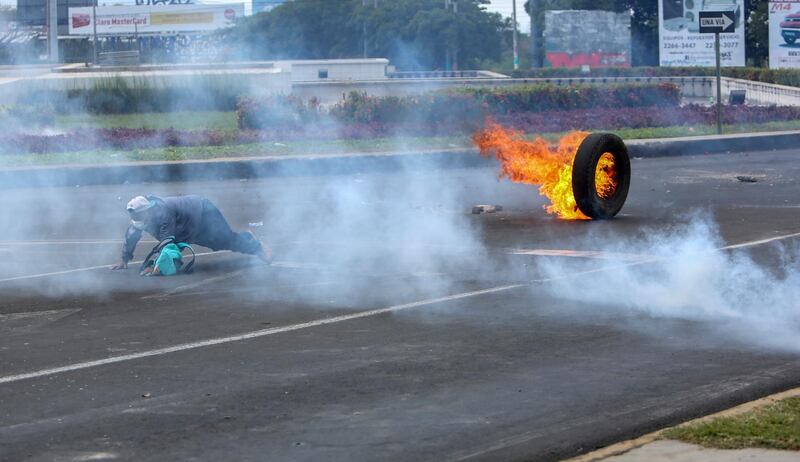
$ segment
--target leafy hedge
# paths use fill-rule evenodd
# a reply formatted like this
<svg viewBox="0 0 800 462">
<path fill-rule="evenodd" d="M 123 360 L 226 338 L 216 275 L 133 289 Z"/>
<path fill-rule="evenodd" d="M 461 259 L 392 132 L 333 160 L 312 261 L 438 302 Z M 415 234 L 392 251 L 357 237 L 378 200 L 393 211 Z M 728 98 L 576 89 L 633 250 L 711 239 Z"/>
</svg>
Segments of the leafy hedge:
<svg viewBox="0 0 800 462">
<path fill-rule="evenodd" d="M 490 89 L 486 88 L 473 88 L 460 90 L 463 94 L 471 95 L 488 107 L 493 114 L 600 108 L 612 107 L 617 108 L 646 107 L 654 106 L 671 107 L 680 105 L 681 95 L 678 85 L 666 84 L 627 84 L 604 86 L 560 86 L 543 84 Z"/>
<path fill-rule="evenodd" d="M 191 76 L 182 81 L 173 82 L 168 86 L 161 82 L 143 79 L 130 81 L 119 77 L 105 78 L 98 79 L 92 87 L 83 89 L 70 89 L 66 91 L 45 89 L 33 90 L 17 95 L 17 100 L 28 105 L 39 106 L 48 105 L 61 114 L 68 113 L 121 114 L 132 113 L 217 110 L 222 111 L 234 110 L 240 95 L 247 94 L 252 90 L 244 83 L 236 80 L 226 81 L 218 77 Z"/>
<path fill-rule="evenodd" d="M 274 97 L 259 99 L 242 99 L 236 107 L 240 129 L 257 129 L 284 126 L 311 121 L 334 124 L 348 123 L 459 126 L 472 129 L 487 116 L 544 111 L 601 108 L 664 107 L 676 107 L 680 102 L 680 89 L 674 84 L 629 84 L 609 86 L 576 86 L 536 85 L 489 89 L 484 88 L 455 90 L 402 97 L 378 97 L 352 91 L 344 100 L 333 107 L 325 114 L 320 113 L 318 104 L 306 104 L 291 97 Z"/>
<path fill-rule="evenodd" d="M 402 97 L 377 97 L 355 92 L 351 92 L 344 101 L 340 102 L 330 110 L 330 115 L 337 120 L 343 122 L 374 123 L 397 123 L 416 122 L 422 124 L 438 124 L 459 123 L 463 121 L 482 119 L 486 113 L 486 109 L 474 95 L 445 92 L 434 92 L 426 94 Z"/>
<path fill-rule="evenodd" d="M 672 77 L 713 76 L 717 74 L 714 67 L 636 67 L 634 68 L 603 68 L 593 69 L 588 73 L 584 73 L 580 69 L 550 68 L 534 69 L 513 71 L 511 75 L 516 78 L 560 78 L 583 77 Z M 800 69 L 773 69 L 753 67 L 741 68 L 722 68 L 722 75 L 728 77 L 791 86 L 800 86 Z"/>
<path fill-rule="evenodd" d="M 267 97 L 259 98 L 241 97 L 236 104 L 237 124 L 242 129 L 256 129 L 272 127 L 287 127 L 295 125 L 319 122 L 320 116 L 320 103 L 315 97 L 307 101 L 295 96 L 274 95 Z"/>
</svg>

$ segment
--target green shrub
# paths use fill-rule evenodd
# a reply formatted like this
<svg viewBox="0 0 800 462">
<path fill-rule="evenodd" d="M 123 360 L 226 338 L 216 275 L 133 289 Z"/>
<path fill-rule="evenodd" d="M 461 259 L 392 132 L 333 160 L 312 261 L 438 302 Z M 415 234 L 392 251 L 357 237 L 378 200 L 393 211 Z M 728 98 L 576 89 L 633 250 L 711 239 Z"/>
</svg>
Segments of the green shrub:
<svg viewBox="0 0 800 462">
<path fill-rule="evenodd" d="M 319 121 L 320 117 L 320 108 L 319 101 L 315 98 L 305 101 L 295 96 L 274 95 L 260 98 L 240 98 L 236 105 L 237 124 L 240 129 L 265 129 L 298 126 Z"/>
<path fill-rule="evenodd" d="M 233 111 L 240 94 L 248 94 L 250 90 L 245 82 L 218 77 L 188 76 L 184 79 L 174 78 L 168 81 L 160 81 L 156 79 L 143 79 L 129 80 L 119 77 L 98 79 L 90 88 L 76 88 L 63 91 L 46 89 L 31 91 L 17 97 L 17 101 L 22 101 L 35 105 L 47 103 L 52 105 L 58 113 L 73 113 L 88 112 L 96 114 L 114 114 L 186 111 Z"/>
<path fill-rule="evenodd" d="M 410 121 L 414 121 L 420 124 L 431 124 L 455 122 L 467 119 L 480 119 L 488 113 L 480 100 L 469 94 L 436 92 L 418 95 L 402 97 L 376 97 L 357 92 L 351 92 L 346 99 L 332 108 L 330 112 L 333 117 L 345 121 L 364 123 L 406 123 Z"/>
<path fill-rule="evenodd" d="M 616 107 L 622 108 L 658 106 L 677 106 L 680 102 L 680 90 L 675 84 L 626 84 L 606 86 L 559 86 L 547 84 L 532 85 L 497 88 L 474 88 L 459 90 L 459 93 L 471 95 L 490 109 L 493 114 L 504 114 L 522 112 L 540 112 L 554 110 L 565 110 Z"/>
<path fill-rule="evenodd" d="M 341 121 L 384 124 L 389 123 L 448 124 L 470 121 L 482 120 L 485 116 L 545 111 L 621 107 L 626 108 L 660 106 L 677 106 L 680 102 L 680 89 L 674 84 L 665 84 L 594 86 L 559 86 L 547 84 L 498 88 L 471 88 L 430 93 L 417 96 L 395 97 L 376 97 L 354 92 L 332 109 L 330 114 Z"/>
</svg>

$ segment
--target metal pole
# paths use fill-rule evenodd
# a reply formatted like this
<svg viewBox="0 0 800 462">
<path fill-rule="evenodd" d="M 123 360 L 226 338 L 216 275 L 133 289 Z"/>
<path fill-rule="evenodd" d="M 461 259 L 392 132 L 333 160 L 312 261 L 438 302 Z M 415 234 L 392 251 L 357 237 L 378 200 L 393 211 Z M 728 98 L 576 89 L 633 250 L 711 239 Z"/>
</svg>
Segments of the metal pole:
<svg viewBox="0 0 800 462">
<path fill-rule="evenodd" d="M 717 130 L 718 134 L 722 134 L 722 122 L 721 81 L 721 65 L 720 42 L 720 34 L 715 32 L 716 67 L 716 83 L 717 89 L 716 93 L 717 105 Z"/>
<path fill-rule="evenodd" d="M 93 17 L 92 21 L 93 27 L 93 65 L 97 65 L 98 56 L 97 45 L 97 37 L 96 14 L 96 6 L 97 2 L 95 0 L 95 4 L 93 6 Z"/>
<path fill-rule="evenodd" d="M 459 71 L 459 44 L 457 43 L 452 52 L 451 62 L 452 61 L 450 68 L 454 71 Z M 459 0 L 451 0 L 454 16 L 458 16 L 458 6 Z M 458 29 L 456 32 L 456 39 L 458 42 L 459 34 Z M 455 21 L 456 27 L 458 27 L 458 20 Z"/>
<path fill-rule="evenodd" d="M 513 33 L 513 69 L 518 71 L 519 67 L 519 55 L 518 51 L 517 28 L 516 1 L 516 0 L 512 0 L 512 11 Z"/>
<path fill-rule="evenodd" d="M 365 60 L 368 56 L 367 45 L 367 28 L 366 17 L 363 22 L 362 36 L 363 44 L 363 57 Z M 362 0 L 362 7 L 366 7 L 367 5 L 367 0 Z"/>
<path fill-rule="evenodd" d="M 48 56 L 50 61 L 57 64 L 60 60 L 59 58 L 58 37 L 58 17 L 57 0 L 47 0 L 47 13 L 48 35 Z"/>
</svg>

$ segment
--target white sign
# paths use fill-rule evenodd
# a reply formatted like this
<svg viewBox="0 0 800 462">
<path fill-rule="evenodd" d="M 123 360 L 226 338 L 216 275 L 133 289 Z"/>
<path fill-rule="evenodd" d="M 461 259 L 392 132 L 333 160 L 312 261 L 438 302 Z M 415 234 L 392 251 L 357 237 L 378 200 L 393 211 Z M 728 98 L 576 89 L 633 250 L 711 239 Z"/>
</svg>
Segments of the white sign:
<svg viewBox="0 0 800 462">
<path fill-rule="evenodd" d="M 716 65 L 714 34 L 700 34 L 700 12 L 724 12 L 735 19 L 735 32 L 720 34 L 721 65 L 725 67 L 745 66 L 745 47 L 744 0 L 659 0 L 659 28 L 660 66 L 701 66 L 712 67 Z"/>
<path fill-rule="evenodd" d="M 116 35 L 140 33 L 140 34 L 174 32 L 208 32 L 233 25 L 236 19 L 244 16 L 244 4 L 184 5 L 177 6 L 161 5 L 90 7 L 69 8 L 69 35 L 91 35 L 95 32 L 93 22 L 96 18 L 97 34 L 109 34 Z"/>
<path fill-rule="evenodd" d="M 800 68 L 800 0 L 770 0 L 769 5 L 769 62 L 770 68 Z"/>
</svg>

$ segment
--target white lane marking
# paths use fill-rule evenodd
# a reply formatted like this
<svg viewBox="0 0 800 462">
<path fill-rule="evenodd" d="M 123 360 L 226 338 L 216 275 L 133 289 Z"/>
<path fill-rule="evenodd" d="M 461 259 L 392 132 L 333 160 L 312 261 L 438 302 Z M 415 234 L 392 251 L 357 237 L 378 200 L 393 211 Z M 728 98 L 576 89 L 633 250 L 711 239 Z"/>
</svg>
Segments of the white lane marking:
<svg viewBox="0 0 800 462">
<path fill-rule="evenodd" d="M 265 286 L 254 288 L 245 289 L 241 288 L 236 290 L 237 294 L 262 292 L 267 291 L 273 291 L 302 288 L 323 286 L 337 284 L 341 284 L 341 281 L 321 281 L 323 282 L 318 282 L 302 284 L 271 286 Z M 173 297 L 182 297 L 204 295 L 209 295 L 222 294 L 231 295 L 231 289 L 221 289 L 219 290 L 210 290 L 190 292 L 182 292 L 178 294 L 170 295 Z"/>
<path fill-rule="evenodd" d="M 652 258 L 652 256 L 647 255 L 619 253 L 600 251 L 574 250 L 565 249 L 508 249 L 505 253 L 513 255 L 538 256 L 566 257 L 577 258 L 586 258 L 603 259 L 627 261 L 640 261 Z"/>
<path fill-rule="evenodd" d="M 34 279 L 52 276 L 62 275 L 95 270 L 102 269 L 106 269 L 110 268 L 111 264 L 104 264 L 106 265 L 93 266 L 60 271 L 44 273 L 29 275 L 12 277 L 0 279 L 0 283 L 7 282 L 29 279 Z M 203 256 L 215 254 L 220 254 L 230 252 L 228 251 L 221 251 L 219 252 L 208 252 L 195 254 L 198 256 Z M 132 261 L 128 264 L 133 265 L 141 264 L 143 261 Z"/>
<path fill-rule="evenodd" d="M 779 236 L 737 244 L 725 246 L 718 250 L 729 250 L 757 246 L 769 243 L 783 240 L 798 237 L 800 237 L 800 233 L 794 233 L 792 234 Z"/>
<path fill-rule="evenodd" d="M 129 354 L 111 357 L 26 373 L 0 377 L 0 384 L 10 383 L 105 365 L 200 348 L 216 345 L 246 340 L 337 323 L 435 304 L 505 291 L 528 286 L 528 284 L 513 284 L 446 296 L 349 314 L 315 320 L 303 323 L 254 331 L 233 336 L 221 337 Z"/>
<path fill-rule="evenodd" d="M 122 244 L 124 240 L 118 239 L 106 239 L 84 240 L 77 239 L 75 240 L 41 240 L 19 241 L 4 241 L 0 240 L 0 246 L 25 246 L 48 245 L 89 245 L 112 244 Z M 158 241 L 150 240 L 141 240 L 140 243 L 145 244 L 154 244 Z"/>
<path fill-rule="evenodd" d="M 645 262 L 650 262 L 670 258 L 658 256 L 638 254 L 615 253 L 611 252 L 564 249 L 508 249 L 505 253 L 513 255 L 550 256 L 564 257 L 605 259 L 621 261 L 627 261 L 632 263 Z M 715 251 L 733 250 L 738 249 L 752 247 L 788 239 L 800 237 L 800 233 L 791 233 L 793 234 L 784 235 L 725 246 L 715 249 Z"/>
<path fill-rule="evenodd" d="M 529 286 L 536 283 L 552 282 L 583 275 L 607 271 L 617 268 L 641 265 L 650 262 L 669 259 L 667 256 L 648 260 L 572 273 L 559 277 L 534 280 L 528 283 L 508 285 L 425 300 L 383 308 L 316 320 L 303 323 L 280 327 L 260 330 L 233 336 L 223 337 L 188 343 L 168 347 L 112 357 L 26 373 L 0 377 L 0 384 L 9 383 L 83 369 L 177 352 L 256 338 L 347 321 L 434 304 L 515 289 Z M 789 238 L 800 237 L 800 232 L 788 235 L 748 242 L 715 249 L 718 251 L 756 246 Z"/>
<path fill-rule="evenodd" d="M 0 314 L 0 324 L 9 321 L 15 321 L 23 319 L 44 317 L 47 318 L 55 318 L 51 320 L 57 320 L 75 313 L 81 311 L 81 307 L 76 309 L 71 309 L 49 310 L 43 311 L 23 312 Z"/>
</svg>

